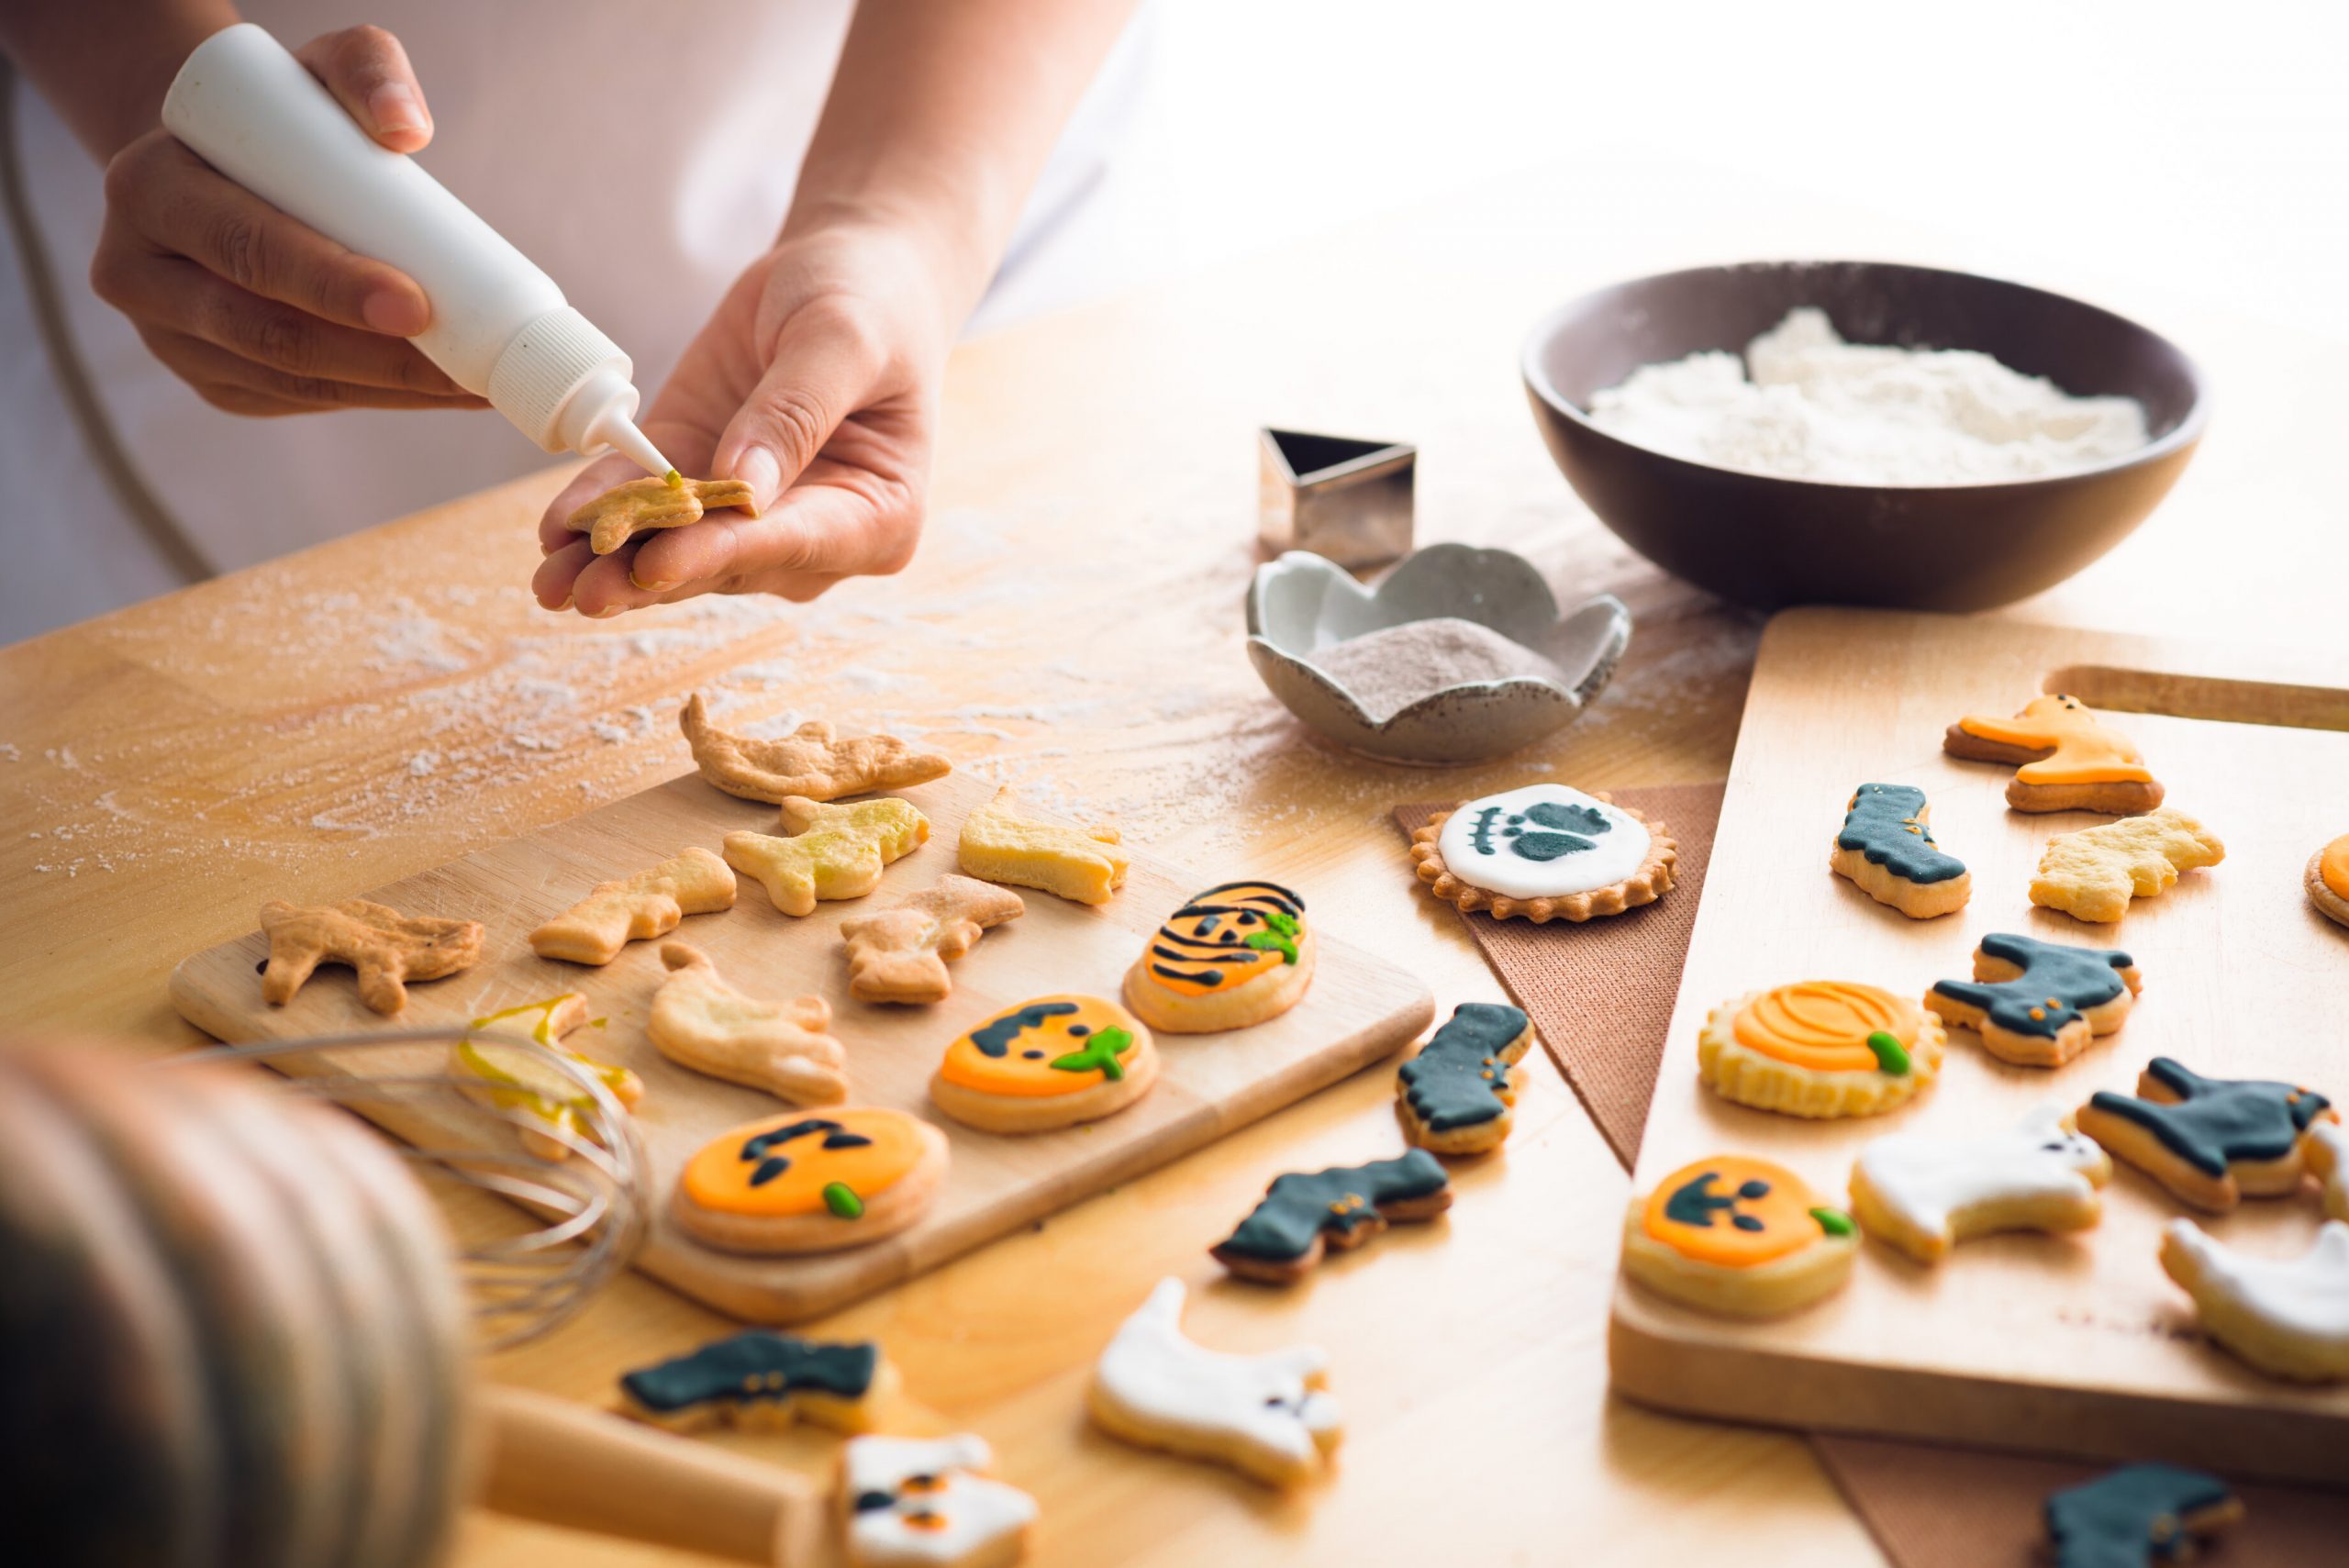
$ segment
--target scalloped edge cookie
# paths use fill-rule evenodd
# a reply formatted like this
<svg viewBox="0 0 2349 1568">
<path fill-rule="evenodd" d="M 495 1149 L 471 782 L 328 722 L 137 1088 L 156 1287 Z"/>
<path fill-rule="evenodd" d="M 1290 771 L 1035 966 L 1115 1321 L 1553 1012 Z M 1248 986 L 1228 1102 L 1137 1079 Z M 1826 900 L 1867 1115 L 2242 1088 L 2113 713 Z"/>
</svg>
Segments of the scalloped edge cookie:
<svg viewBox="0 0 2349 1568">
<path fill-rule="evenodd" d="M 1604 792 L 1589 791 L 1589 796 L 1640 823 L 1650 835 L 1648 852 L 1638 871 L 1623 881 L 1583 893 L 1520 900 L 1477 886 L 1453 874 L 1445 864 L 1437 843 L 1443 826 L 1459 807 L 1440 811 L 1413 834 L 1409 853 L 1420 881 L 1429 884 L 1432 895 L 1466 913 L 1482 909 L 1497 919 L 1522 917 L 1539 924 L 1556 918 L 1575 922 L 1612 916 L 1657 900 L 1672 887 L 1677 844 L 1661 819 L 1652 821 L 1635 808 L 1619 804 Z"/>
<path fill-rule="evenodd" d="M 1820 1071 L 1765 1055 L 1735 1039 L 1734 1022 L 1742 1008 L 1773 988 L 1763 987 L 1719 1005 L 1709 1013 L 1699 1035 L 1699 1081 L 1724 1100 L 1751 1108 L 1810 1119 L 1834 1119 L 1871 1116 L 1892 1110 L 1931 1088 L 1937 1080 L 1946 1050 L 1946 1031 L 1941 1019 L 1927 1008 L 1888 992 L 1885 994 L 1916 1020 L 1914 1039 L 1907 1044 L 1911 1065 L 1907 1073 Z"/>
</svg>

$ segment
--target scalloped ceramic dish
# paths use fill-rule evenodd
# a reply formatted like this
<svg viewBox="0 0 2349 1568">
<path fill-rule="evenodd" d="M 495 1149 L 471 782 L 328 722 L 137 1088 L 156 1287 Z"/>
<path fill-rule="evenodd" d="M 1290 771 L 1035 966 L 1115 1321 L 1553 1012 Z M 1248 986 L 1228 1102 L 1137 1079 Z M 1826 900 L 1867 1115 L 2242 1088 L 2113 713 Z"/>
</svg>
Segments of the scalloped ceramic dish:
<svg viewBox="0 0 2349 1568">
<path fill-rule="evenodd" d="M 1442 542 L 1414 552 L 1372 590 L 1321 556 L 1293 550 L 1258 567 L 1246 601 L 1250 659 L 1269 689 L 1300 721 L 1341 746 L 1381 760 L 1431 765 L 1464 764 L 1502 757 L 1552 734 L 1576 717 L 1605 686 L 1629 641 L 1632 619 L 1614 596 L 1600 594 L 1564 615 L 1544 580 L 1527 560 L 1509 551 Z M 1557 677 L 1525 676 L 1456 684 L 1423 696 L 1382 720 L 1373 718 L 1363 701 L 1309 660 L 1317 650 L 1390 627 L 1448 616 L 1478 623 L 1542 655 L 1557 667 Z"/>
</svg>

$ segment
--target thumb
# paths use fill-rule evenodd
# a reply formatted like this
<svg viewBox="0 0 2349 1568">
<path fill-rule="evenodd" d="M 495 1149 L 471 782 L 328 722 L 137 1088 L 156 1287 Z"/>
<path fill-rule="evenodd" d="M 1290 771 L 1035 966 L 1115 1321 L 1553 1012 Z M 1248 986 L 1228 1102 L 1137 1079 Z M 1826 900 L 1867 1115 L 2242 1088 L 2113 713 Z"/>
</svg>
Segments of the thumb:
<svg viewBox="0 0 2349 1568">
<path fill-rule="evenodd" d="M 887 358 L 879 338 L 852 304 L 818 302 L 796 310 L 779 330 L 764 375 L 728 425 L 714 452 L 713 473 L 747 482 L 761 512 L 768 511 L 816 458 L 843 421 L 862 407 Z"/>
<path fill-rule="evenodd" d="M 380 144 L 397 152 L 413 153 L 424 148 L 431 139 L 432 123 L 421 89 L 402 44 L 390 33 L 373 26 L 361 26 L 318 37 L 297 52 L 297 56 L 335 96 L 351 117 Z"/>
</svg>

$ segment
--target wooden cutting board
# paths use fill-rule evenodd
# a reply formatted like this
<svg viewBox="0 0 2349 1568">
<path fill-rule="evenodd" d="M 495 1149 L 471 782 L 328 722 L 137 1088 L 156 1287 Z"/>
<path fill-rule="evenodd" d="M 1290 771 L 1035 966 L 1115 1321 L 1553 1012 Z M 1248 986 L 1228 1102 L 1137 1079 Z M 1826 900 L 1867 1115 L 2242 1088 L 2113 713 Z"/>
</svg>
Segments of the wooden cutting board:
<svg viewBox="0 0 2349 1568">
<path fill-rule="evenodd" d="M 1116 998 L 1123 974 L 1160 921 L 1197 889 L 1252 873 L 1245 864 L 1189 873 L 1136 851 L 1125 887 L 1099 910 L 1024 889 L 1025 915 L 988 932 L 971 954 L 952 964 L 952 995 L 930 1007 L 876 1006 L 849 997 L 840 922 L 930 885 L 952 869 L 963 818 L 995 792 L 988 782 L 961 774 L 903 793 L 931 819 L 930 842 L 891 867 L 869 899 L 823 904 L 805 919 L 783 916 L 748 877 L 733 910 L 686 918 L 674 936 L 707 951 L 733 984 L 763 997 L 821 994 L 836 1010 L 832 1031 L 849 1047 L 852 1102 L 894 1106 L 929 1117 L 948 1131 L 952 1160 L 942 1195 L 916 1228 L 864 1248 L 801 1259 L 749 1259 L 706 1249 L 676 1230 L 664 1213 L 678 1169 L 699 1147 L 729 1128 L 786 1109 L 780 1100 L 673 1065 L 645 1040 L 644 1021 L 663 970 L 654 943 L 631 943 L 611 965 L 595 969 L 539 959 L 525 935 L 602 881 L 629 874 L 697 844 L 714 849 L 734 829 L 776 830 L 774 808 L 732 798 L 688 774 L 596 811 L 362 895 L 408 913 L 477 918 L 488 929 L 484 960 L 470 972 L 413 987 L 399 1026 L 452 1025 L 571 990 L 584 991 L 604 1028 L 580 1029 L 566 1042 L 588 1056 L 631 1066 L 647 1085 L 636 1115 L 651 1158 L 658 1218 L 639 1262 L 648 1273 L 720 1310 L 761 1322 L 797 1322 L 915 1274 L 1196 1149 L 1395 1051 L 1431 1022 L 1433 997 L 1413 974 L 1321 933 L 1316 981 L 1299 1006 L 1266 1025 L 1222 1035 L 1158 1036 L 1163 1074 L 1148 1096 L 1122 1114 L 1077 1129 L 1021 1139 L 987 1135 L 950 1121 L 929 1107 L 926 1085 L 949 1040 L 994 1012 L 1041 995 L 1075 990 Z M 173 1006 L 193 1024 L 225 1041 L 295 1038 L 392 1027 L 360 1005 L 348 970 L 324 968 L 288 1006 L 266 1006 L 255 974 L 267 946 L 258 932 L 184 960 L 171 978 Z M 484 1129 L 462 1107 L 426 1104 L 368 1113 L 411 1141 L 479 1139 Z M 374 1074 L 439 1069 L 442 1047 L 351 1055 L 303 1070 Z"/>
<path fill-rule="evenodd" d="M 1822 1193 L 1842 1195 L 1860 1146 L 1894 1130 L 1954 1135 L 2004 1127 L 2043 1101 L 2075 1108 L 2097 1089 L 2131 1090 L 2144 1062 L 2165 1053 L 2210 1076 L 2291 1079 L 2349 1104 L 2349 932 L 2315 913 L 2300 890 L 2310 852 L 2349 828 L 2349 691 L 2261 659 L 2163 641 L 1947 617 L 1814 608 L 1780 615 L 1765 633 L 1636 1175 L 1637 1193 L 1709 1153 L 1747 1151 L 1795 1168 Z M 2100 1227 L 2065 1239 L 2022 1233 L 1963 1242 L 1934 1270 L 1868 1241 L 1845 1291 L 1817 1308 L 1777 1322 L 1740 1323 L 1698 1315 L 1619 1281 L 1609 1341 L 1615 1387 L 1642 1401 L 1705 1415 L 2110 1458 L 2162 1457 L 2242 1472 L 2349 1483 L 2349 1387 L 2310 1389 L 2268 1381 L 2199 1337 L 2190 1304 L 2156 1262 L 2159 1229 L 2182 1209 L 2151 1181 L 2117 1162 Z M 1878 1117 L 1815 1124 L 1728 1104 L 1697 1082 L 1697 1034 L 1710 1008 L 1747 991 L 1806 978 L 1857 979 L 1917 997 L 1939 979 L 1968 976 L 1975 941 L 1998 929 L 2132 953 L 2144 988 L 2127 1027 L 2053 1072 L 2008 1066 L 1985 1053 L 1972 1031 L 1954 1030 L 1939 1084 L 1904 1108 Z M 2025 889 L 2046 840 L 2107 817 L 2010 813 L 2002 797 L 2011 769 L 1943 756 L 1943 730 L 1966 713 L 2010 714 L 2039 692 L 2063 690 L 2119 716 L 2176 806 L 2199 817 L 2226 841 L 2226 861 L 2133 907 L 2118 926 L 2089 926 L 2029 904 Z M 1851 791 L 1869 781 L 1921 785 L 1940 844 L 1969 863 L 1975 891 L 1962 912 L 1918 923 L 1874 903 L 1825 865 Z M 2292 1200 L 2247 1200 L 2235 1215 L 2201 1221 L 2230 1245 L 2297 1255 L 2322 1220 L 2313 1184 Z"/>
</svg>

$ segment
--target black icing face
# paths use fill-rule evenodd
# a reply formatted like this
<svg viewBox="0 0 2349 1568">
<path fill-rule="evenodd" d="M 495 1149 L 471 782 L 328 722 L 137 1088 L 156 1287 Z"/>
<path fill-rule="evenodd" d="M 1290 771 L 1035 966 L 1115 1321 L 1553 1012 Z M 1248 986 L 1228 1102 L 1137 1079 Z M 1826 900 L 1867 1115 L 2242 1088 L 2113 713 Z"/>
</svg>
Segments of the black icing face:
<svg viewBox="0 0 2349 1568">
<path fill-rule="evenodd" d="M 1474 852 L 1481 857 L 1510 857 L 1545 863 L 1595 849 L 1594 838 L 1610 831 L 1614 823 L 1604 813 L 1589 806 L 1544 801 L 1532 804 L 1518 813 L 1495 806 L 1477 808 L 1470 840 Z"/>
</svg>

